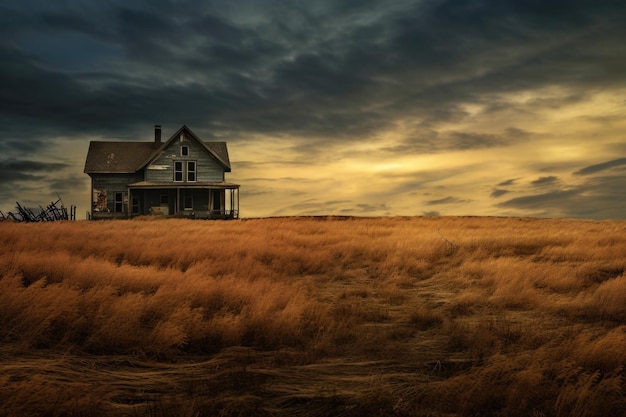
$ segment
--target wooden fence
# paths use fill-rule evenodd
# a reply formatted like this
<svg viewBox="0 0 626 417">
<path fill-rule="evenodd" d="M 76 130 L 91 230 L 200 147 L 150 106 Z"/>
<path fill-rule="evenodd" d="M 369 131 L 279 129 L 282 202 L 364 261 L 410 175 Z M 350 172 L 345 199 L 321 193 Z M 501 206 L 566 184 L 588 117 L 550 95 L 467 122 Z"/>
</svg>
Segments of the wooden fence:
<svg viewBox="0 0 626 417">
<path fill-rule="evenodd" d="M 23 206 L 18 202 L 16 202 L 16 213 L 10 212 L 5 216 L 0 210 L 0 220 L 11 220 L 21 222 L 40 222 L 64 220 L 76 220 L 76 206 L 72 205 L 69 210 L 64 206 L 60 197 L 56 202 L 52 202 L 45 208 L 40 205 L 38 210 L 33 211 L 33 210 L 27 207 Z"/>
</svg>

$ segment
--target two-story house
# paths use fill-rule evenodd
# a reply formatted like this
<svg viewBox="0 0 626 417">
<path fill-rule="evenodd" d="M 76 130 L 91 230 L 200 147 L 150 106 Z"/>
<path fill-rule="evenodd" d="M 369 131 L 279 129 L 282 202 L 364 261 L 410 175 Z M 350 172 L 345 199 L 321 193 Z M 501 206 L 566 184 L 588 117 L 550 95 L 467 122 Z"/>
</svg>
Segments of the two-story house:
<svg viewBox="0 0 626 417">
<path fill-rule="evenodd" d="M 239 185 L 225 182 L 225 172 L 232 172 L 226 142 L 203 142 L 187 126 L 182 126 L 166 141 L 161 141 L 161 125 L 155 125 L 154 142 L 125 142 L 91 141 L 87 155 L 84 172 L 91 177 L 91 219 L 128 218 L 143 215 L 159 215 L 198 218 L 237 218 L 239 213 Z"/>
</svg>

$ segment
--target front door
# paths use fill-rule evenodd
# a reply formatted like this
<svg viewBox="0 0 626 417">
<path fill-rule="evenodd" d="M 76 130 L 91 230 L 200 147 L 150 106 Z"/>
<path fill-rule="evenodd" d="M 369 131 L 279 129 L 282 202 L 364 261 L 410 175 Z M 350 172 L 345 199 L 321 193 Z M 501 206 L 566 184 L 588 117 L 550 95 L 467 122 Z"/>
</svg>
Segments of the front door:
<svg viewBox="0 0 626 417">
<path fill-rule="evenodd" d="M 222 208 L 221 199 L 221 194 L 220 190 L 213 190 L 212 193 L 212 211 L 215 211 L 220 212 Z"/>
<path fill-rule="evenodd" d="M 191 189 L 186 189 L 185 191 L 184 189 L 183 208 L 185 210 L 193 210 L 193 190 Z"/>
</svg>

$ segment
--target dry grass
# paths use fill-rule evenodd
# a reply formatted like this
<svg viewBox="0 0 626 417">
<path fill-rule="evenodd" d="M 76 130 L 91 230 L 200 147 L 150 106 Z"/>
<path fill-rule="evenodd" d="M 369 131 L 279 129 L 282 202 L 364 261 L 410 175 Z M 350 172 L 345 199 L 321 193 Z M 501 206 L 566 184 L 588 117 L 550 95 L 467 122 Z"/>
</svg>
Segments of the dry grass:
<svg viewBox="0 0 626 417">
<path fill-rule="evenodd" d="M 625 414 L 626 365 L 626 222 L 487 218 L 280 218 L 218 222 L 175 220 L 25 224 L 0 222 L 0 416 L 540 416 L 600 416 Z"/>
</svg>

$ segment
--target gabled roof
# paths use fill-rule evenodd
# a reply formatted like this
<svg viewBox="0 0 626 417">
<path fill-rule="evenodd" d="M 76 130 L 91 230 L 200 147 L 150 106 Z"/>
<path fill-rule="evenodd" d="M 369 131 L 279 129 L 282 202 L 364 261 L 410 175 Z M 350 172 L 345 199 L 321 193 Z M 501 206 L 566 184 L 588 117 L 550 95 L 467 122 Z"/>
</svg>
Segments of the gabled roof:
<svg viewBox="0 0 626 417">
<path fill-rule="evenodd" d="M 208 152 L 211 155 L 225 168 L 226 172 L 230 172 L 231 170 L 226 142 L 204 142 L 197 136 L 185 125 L 184 125 L 176 131 L 168 140 L 163 143 L 162 147 L 149 158 L 141 167 L 142 168 L 158 157 L 160 151 L 168 147 L 172 142 L 180 137 L 181 133 L 185 132 L 187 137 L 191 138 L 203 146 Z"/>
<path fill-rule="evenodd" d="M 142 169 L 155 159 L 173 141 L 178 138 L 183 131 L 205 148 L 212 157 L 224 167 L 226 172 L 231 172 L 230 162 L 226 142 L 205 142 L 198 138 L 190 129 L 184 125 L 164 143 L 150 142 L 123 142 L 101 141 L 91 141 L 86 160 L 84 172 L 88 174 L 97 173 L 133 173 Z"/>
</svg>

